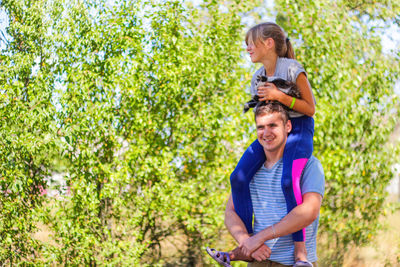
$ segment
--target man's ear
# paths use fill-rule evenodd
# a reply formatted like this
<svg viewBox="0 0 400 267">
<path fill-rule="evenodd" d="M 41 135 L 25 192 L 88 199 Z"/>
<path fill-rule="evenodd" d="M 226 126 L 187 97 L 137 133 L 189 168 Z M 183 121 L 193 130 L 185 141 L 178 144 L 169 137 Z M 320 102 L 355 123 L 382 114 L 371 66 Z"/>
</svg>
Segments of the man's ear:
<svg viewBox="0 0 400 267">
<path fill-rule="evenodd" d="M 290 133 L 292 129 L 292 125 L 290 120 L 287 120 L 285 127 L 288 134 Z"/>
</svg>

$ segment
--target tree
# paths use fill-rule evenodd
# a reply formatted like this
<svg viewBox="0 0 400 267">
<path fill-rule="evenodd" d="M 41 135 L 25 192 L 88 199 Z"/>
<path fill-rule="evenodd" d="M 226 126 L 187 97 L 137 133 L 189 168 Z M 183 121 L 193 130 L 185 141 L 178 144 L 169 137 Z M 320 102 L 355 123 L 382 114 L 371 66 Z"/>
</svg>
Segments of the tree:
<svg viewBox="0 0 400 267">
<path fill-rule="evenodd" d="M 47 244 L 46 249 L 35 251 L 37 257 L 49 264 L 139 264 L 141 259 L 152 264 L 160 263 L 162 259 L 161 246 L 163 240 L 180 235 L 183 240 L 174 244 L 182 254 L 170 260 L 194 264 L 201 260 L 201 248 L 204 242 L 211 242 L 222 225 L 223 204 L 228 193 L 226 169 L 231 169 L 236 155 L 236 128 L 245 117 L 239 116 L 245 96 L 243 88 L 246 80 L 240 58 L 242 38 L 239 12 L 252 8 L 242 3 L 226 2 L 223 6 L 215 1 L 197 7 L 177 1 L 166 1 L 162 3 L 139 1 L 88 1 L 76 2 L 70 1 L 54 2 L 48 1 L 46 10 L 43 2 L 39 12 L 29 9 L 30 5 L 14 2 L 4 6 L 10 13 L 13 5 L 30 10 L 32 17 L 47 18 L 49 22 L 39 35 L 52 38 L 47 59 L 53 66 L 46 74 L 48 84 L 35 87 L 38 92 L 50 90 L 54 100 L 51 106 L 53 113 L 47 117 L 47 123 L 59 127 L 50 129 L 53 134 L 57 132 L 60 146 L 54 149 L 68 158 L 66 182 L 70 188 L 70 194 L 51 201 L 48 212 L 41 210 L 40 216 L 53 233 L 51 238 L 54 245 Z M 141 10 L 151 10 L 145 15 Z M 9 29 L 15 26 L 11 20 Z M 41 149 L 44 155 L 51 153 Z M 27 99 L 28 104 L 35 100 Z"/>
<path fill-rule="evenodd" d="M 53 63 L 51 57 L 51 40 L 46 33 L 51 23 L 45 19 L 44 13 L 46 1 L 38 1 L 28 6 L 15 1 L 1 1 L 1 6 L 6 11 L 10 24 L 7 29 L 7 34 L 2 33 L 2 41 L 5 46 L 0 55 L 0 91 L 1 95 L 0 102 L 0 177 L 0 263 L 8 265 L 15 263 L 37 263 L 41 261 L 37 257 L 44 245 L 31 236 L 37 231 L 37 223 L 40 219 L 43 199 L 42 193 L 46 186 L 45 178 L 49 173 L 52 162 L 47 156 L 57 151 L 56 124 L 54 118 L 56 111 L 52 100 L 54 89 Z"/>
<path fill-rule="evenodd" d="M 130 145 L 126 153 L 132 188 L 128 192 L 132 204 L 136 209 L 131 219 L 139 230 L 135 240 L 140 244 L 148 244 L 150 254 L 143 253 L 142 257 L 154 264 L 162 258 L 170 264 L 178 263 L 192 266 L 203 261 L 202 250 L 204 244 L 213 241 L 222 225 L 223 206 L 229 191 L 227 187 L 227 175 L 236 160 L 235 147 L 236 134 L 246 134 L 234 131 L 245 117 L 239 116 L 245 87 L 244 70 L 240 65 L 241 60 L 242 27 L 238 13 L 252 7 L 243 3 L 226 2 L 223 6 L 215 0 L 197 7 L 175 1 L 167 1 L 162 5 L 146 6 L 152 11 L 147 17 L 147 33 L 143 34 L 142 50 L 141 63 L 128 70 L 124 80 L 130 84 L 121 85 L 121 88 L 135 88 L 128 90 L 121 90 L 121 125 L 124 130 L 124 136 Z M 171 242 L 177 251 L 170 259 L 161 253 L 165 246 L 165 240 Z"/>
</svg>

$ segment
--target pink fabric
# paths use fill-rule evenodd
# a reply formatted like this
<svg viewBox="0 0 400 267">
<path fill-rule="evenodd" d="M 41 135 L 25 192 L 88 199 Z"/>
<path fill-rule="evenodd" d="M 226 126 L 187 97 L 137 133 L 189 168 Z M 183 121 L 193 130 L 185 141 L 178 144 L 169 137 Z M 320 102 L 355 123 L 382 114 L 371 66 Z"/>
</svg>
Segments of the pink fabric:
<svg viewBox="0 0 400 267">
<path fill-rule="evenodd" d="M 293 161 L 292 171 L 292 175 L 293 191 L 298 206 L 302 203 L 302 195 L 300 187 L 300 181 L 302 173 L 306 164 L 308 160 L 307 158 L 303 158 L 301 159 L 297 159 Z M 306 240 L 305 233 L 305 229 L 302 229 L 304 241 Z"/>
</svg>

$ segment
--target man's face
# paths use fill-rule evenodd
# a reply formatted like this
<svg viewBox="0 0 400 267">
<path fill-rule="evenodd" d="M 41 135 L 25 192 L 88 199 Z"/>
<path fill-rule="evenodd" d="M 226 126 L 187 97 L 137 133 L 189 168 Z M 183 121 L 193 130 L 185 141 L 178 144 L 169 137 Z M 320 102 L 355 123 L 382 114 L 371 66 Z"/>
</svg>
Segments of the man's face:
<svg viewBox="0 0 400 267">
<path fill-rule="evenodd" d="M 260 143 L 263 147 L 265 152 L 273 152 L 277 151 L 281 148 L 283 150 L 286 143 L 287 136 L 291 129 L 291 123 L 292 122 L 288 121 L 284 123 L 281 115 L 278 111 L 273 113 L 267 114 L 257 116 L 256 119 L 257 137 Z"/>
</svg>

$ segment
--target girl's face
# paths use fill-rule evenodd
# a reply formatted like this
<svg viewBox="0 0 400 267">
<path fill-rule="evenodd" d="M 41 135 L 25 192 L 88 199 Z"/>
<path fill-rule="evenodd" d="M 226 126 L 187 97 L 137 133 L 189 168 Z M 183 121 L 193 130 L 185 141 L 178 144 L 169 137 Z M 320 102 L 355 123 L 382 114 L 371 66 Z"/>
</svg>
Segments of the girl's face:
<svg viewBox="0 0 400 267">
<path fill-rule="evenodd" d="M 270 53 L 272 46 L 272 42 L 269 40 L 272 38 L 269 38 L 263 42 L 259 41 L 255 43 L 249 40 L 248 44 L 246 49 L 250 56 L 252 62 L 255 63 L 262 62 L 263 59 L 267 58 Z"/>
</svg>

